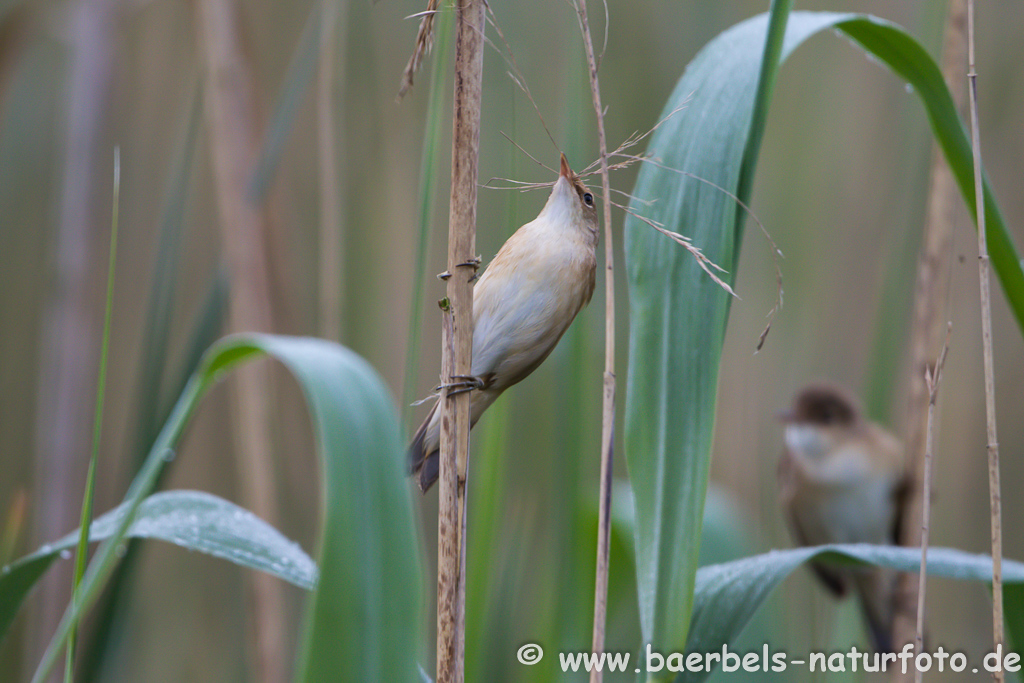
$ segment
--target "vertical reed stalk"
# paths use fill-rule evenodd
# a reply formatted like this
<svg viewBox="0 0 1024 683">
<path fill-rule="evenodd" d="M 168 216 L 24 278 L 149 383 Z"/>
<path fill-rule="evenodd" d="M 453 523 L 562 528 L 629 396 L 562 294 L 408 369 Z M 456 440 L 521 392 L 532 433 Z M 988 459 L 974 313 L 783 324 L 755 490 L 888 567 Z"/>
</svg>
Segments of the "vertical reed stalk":
<svg viewBox="0 0 1024 683">
<path fill-rule="evenodd" d="M 919 586 L 917 601 L 916 633 L 915 646 L 917 652 L 922 652 L 924 645 L 924 622 L 927 569 L 927 552 L 929 548 L 932 477 L 932 466 L 934 451 L 934 416 L 942 373 L 948 349 L 951 324 L 947 324 L 947 336 L 935 365 L 925 370 L 925 382 L 929 391 L 928 402 L 926 436 L 922 490 L 921 557 L 918 580 Z M 915 683 L 922 683 L 923 670 L 915 666 L 914 671 Z"/>
<path fill-rule="evenodd" d="M 609 563 L 610 519 L 612 490 L 616 380 L 615 375 L 615 315 L 610 185 L 607 160 L 607 146 L 596 59 L 587 15 L 586 0 L 575 0 L 587 56 L 592 97 L 596 117 L 599 147 L 604 225 L 605 267 L 605 366 L 603 378 L 603 392 L 600 490 L 592 652 L 598 654 L 604 650 Z M 596 670 L 590 674 L 590 683 L 601 683 L 602 671 Z"/>
<path fill-rule="evenodd" d="M 1001 652 L 1004 642 L 1002 567 L 1001 495 L 999 455 L 997 434 L 993 360 L 989 254 L 987 248 L 984 195 L 977 103 L 974 27 L 974 0 L 968 0 L 968 83 L 972 140 L 979 262 L 980 297 L 982 325 L 984 380 L 986 404 L 987 447 L 990 495 L 993 604 L 993 636 L 995 652 Z M 1000 683 L 1004 680 L 1004 671 L 1000 666 L 994 675 L 994 680 Z"/>
<path fill-rule="evenodd" d="M 949 266 L 952 258 L 954 214 L 960 200 L 957 185 L 942 152 L 935 148 L 932 158 L 930 187 L 922 248 L 918 260 L 910 338 L 910 354 L 905 443 L 909 482 L 907 498 L 903 507 L 900 545 L 919 548 L 922 541 L 923 494 L 924 490 L 923 474 L 930 400 L 925 375 L 935 349 L 940 346 L 944 329 L 942 312 L 949 285 Z M 966 99 L 966 89 L 960 76 L 966 57 L 966 0 L 950 0 L 942 51 L 942 69 L 945 80 L 958 107 L 962 107 Z M 893 644 L 897 649 L 915 640 L 920 585 L 918 575 L 903 572 L 898 581 L 893 628 Z M 898 667 L 891 670 L 893 680 L 910 681 L 913 673 L 902 674 Z"/>
<path fill-rule="evenodd" d="M 475 232 L 484 39 L 485 4 L 483 0 L 458 0 L 456 7 L 457 26 L 455 52 L 451 194 L 450 198 L 447 296 L 442 305 L 442 383 L 448 385 L 471 373 L 473 321 L 473 298 L 472 283 L 479 262 L 475 258 Z M 441 417 L 438 536 L 437 660 L 437 683 L 462 683 L 464 676 L 464 549 L 465 501 L 470 421 L 470 391 L 451 396 L 445 388 L 441 401 Z"/>
<path fill-rule="evenodd" d="M 272 331 L 270 288 L 266 255 L 266 228 L 264 215 L 248 193 L 249 181 L 257 160 L 258 135 L 253 76 L 242 45 L 238 3 L 234 0 L 200 0 L 199 6 L 199 26 L 206 59 L 206 100 L 223 250 L 231 278 L 231 300 L 229 304 L 229 328 L 233 331 Z M 238 369 L 232 395 L 234 445 L 244 505 L 269 522 L 276 519 L 276 493 L 270 450 L 269 371 L 265 364 L 250 364 Z M 271 576 L 259 572 L 252 575 L 251 591 L 254 603 L 254 678 L 270 683 L 287 680 L 284 652 L 283 597 L 279 583 Z"/>
</svg>

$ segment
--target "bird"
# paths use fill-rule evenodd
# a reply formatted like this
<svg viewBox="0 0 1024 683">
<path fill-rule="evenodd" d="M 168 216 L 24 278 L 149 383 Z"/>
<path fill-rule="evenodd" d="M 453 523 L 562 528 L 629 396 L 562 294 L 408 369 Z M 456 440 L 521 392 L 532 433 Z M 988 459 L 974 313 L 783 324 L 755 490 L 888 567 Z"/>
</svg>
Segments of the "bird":
<svg viewBox="0 0 1024 683">
<path fill-rule="evenodd" d="M 543 208 L 535 219 L 519 228 L 504 244 L 474 284 L 471 376 L 466 383 L 472 389 L 470 426 L 475 425 L 483 413 L 505 390 L 526 378 L 547 358 L 576 316 L 591 300 L 595 285 L 598 220 L 594 196 L 570 167 L 565 155 L 561 154 L 559 175 Z M 435 483 L 439 474 L 440 427 L 438 405 L 445 395 L 443 390 L 427 417 L 413 436 L 408 452 L 410 470 L 424 493 Z"/>
<path fill-rule="evenodd" d="M 854 398 L 840 387 L 828 384 L 811 384 L 796 395 L 792 408 L 780 414 L 784 427 L 784 446 L 777 470 L 780 501 L 794 540 L 801 546 L 849 543 L 888 545 L 899 544 L 899 525 L 908 489 L 903 446 L 897 438 L 880 426 L 866 419 Z M 838 567 L 812 562 L 811 568 L 829 591 L 838 598 L 852 591 L 857 595 L 876 653 L 891 652 L 896 574 L 891 570 L 874 567 Z"/>
</svg>

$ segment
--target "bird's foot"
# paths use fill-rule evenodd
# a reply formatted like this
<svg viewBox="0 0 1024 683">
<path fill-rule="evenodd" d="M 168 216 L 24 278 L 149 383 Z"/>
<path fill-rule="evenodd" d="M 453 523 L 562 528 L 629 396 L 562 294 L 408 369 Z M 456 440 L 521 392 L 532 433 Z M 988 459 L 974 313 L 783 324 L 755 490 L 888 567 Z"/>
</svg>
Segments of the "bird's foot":
<svg viewBox="0 0 1024 683">
<path fill-rule="evenodd" d="M 481 391 L 485 386 L 485 381 L 481 378 L 470 375 L 453 375 L 451 380 L 459 380 L 440 384 L 435 388 L 435 392 L 440 392 L 444 390 L 445 396 L 450 397 L 476 389 Z"/>
</svg>

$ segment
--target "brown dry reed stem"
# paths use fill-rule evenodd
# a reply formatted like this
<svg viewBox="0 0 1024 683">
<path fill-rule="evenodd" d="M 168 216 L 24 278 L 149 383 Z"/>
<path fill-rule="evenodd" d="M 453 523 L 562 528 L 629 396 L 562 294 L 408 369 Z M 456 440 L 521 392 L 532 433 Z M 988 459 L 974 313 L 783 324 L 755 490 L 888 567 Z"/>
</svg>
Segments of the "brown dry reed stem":
<svg viewBox="0 0 1024 683">
<path fill-rule="evenodd" d="M 919 587 L 917 607 L 915 651 L 922 652 L 924 645 L 924 621 L 927 563 L 927 552 L 929 547 L 932 476 L 932 466 L 934 451 L 934 416 L 942 374 L 948 351 L 952 322 L 947 324 L 946 337 L 937 360 L 933 366 L 925 367 L 924 378 L 928 391 L 928 403 L 923 483 L 921 535 L 921 560 L 919 572 Z M 923 671 L 915 665 L 914 670 L 915 683 L 921 683 Z"/>
<path fill-rule="evenodd" d="M 610 186 L 606 137 L 597 66 L 587 15 L 586 0 L 573 0 L 577 13 L 587 58 L 591 90 L 596 119 L 599 145 L 604 226 L 605 266 L 605 366 L 603 378 L 603 392 L 600 489 L 592 652 L 599 653 L 604 650 L 609 562 L 610 521 L 612 487 L 616 382 L 614 361 L 615 351 L 614 255 L 611 220 Z M 600 683 L 603 672 L 596 670 L 590 674 L 590 683 Z"/>
<path fill-rule="evenodd" d="M 339 184 L 338 151 L 335 130 L 335 87 L 334 68 L 338 53 L 344 55 L 344 49 L 338 51 L 335 42 L 337 37 L 345 35 L 345 30 L 337 31 L 339 15 L 337 0 L 325 0 L 322 5 L 320 66 L 317 87 L 317 110 L 320 199 L 321 203 L 319 264 L 320 336 L 335 341 L 342 339 L 341 316 L 343 277 L 342 230 L 338 196 Z"/>
<path fill-rule="evenodd" d="M 242 41 L 238 6 L 234 0 L 202 0 L 199 4 L 199 29 L 206 60 L 206 103 L 223 251 L 232 281 L 228 323 L 232 331 L 270 331 L 272 327 L 271 299 L 266 256 L 266 218 L 250 198 L 246 189 L 257 158 L 258 136 L 254 79 Z M 231 397 L 234 448 L 244 504 L 259 516 L 273 523 L 276 518 L 276 495 L 270 449 L 269 368 L 264 364 L 250 364 L 238 370 Z M 287 641 L 283 619 L 283 597 L 279 580 L 260 572 L 251 574 L 251 589 L 254 607 L 253 677 L 268 683 L 283 681 L 287 678 L 284 645 Z"/>
<path fill-rule="evenodd" d="M 902 538 L 896 540 L 904 547 L 921 547 L 923 507 L 923 475 L 929 395 L 924 376 L 935 349 L 941 346 L 945 329 L 943 310 L 948 294 L 953 253 L 953 228 L 960 195 L 951 171 L 941 151 L 936 147 L 932 154 L 930 184 L 921 250 L 918 259 L 911 326 L 909 332 L 909 373 L 904 441 L 907 457 L 907 494 L 901 515 Z M 958 108 L 962 109 L 966 101 L 966 82 L 961 76 L 966 57 L 966 0 L 950 0 L 941 57 L 944 79 Z M 920 582 L 917 574 L 906 572 L 899 575 L 894 608 L 893 644 L 896 650 L 916 639 L 916 619 Z M 893 668 L 892 680 L 909 681 L 912 675 Z"/>
<path fill-rule="evenodd" d="M 993 609 L 993 636 L 995 651 L 1000 652 L 1004 643 L 1002 565 L 1001 494 L 999 456 L 997 435 L 993 361 L 989 255 L 987 249 L 987 244 L 979 125 L 978 120 L 974 38 L 974 0 L 968 0 L 968 83 L 972 140 L 979 262 L 980 297 L 982 324 L 984 379 L 986 405 L 987 447 L 990 495 Z M 1001 666 L 993 677 L 998 683 L 1004 680 L 1004 674 Z"/>
<path fill-rule="evenodd" d="M 473 321 L 473 282 L 479 262 L 475 257 L 475 234 L 485 17 L 483 0 L 457 0 L 456 22 L 452 151 L 452 172 L 449 223 L 447 297 L 442 302 L 442 384 L 451 386 L 459 376 L 469 376 L 471 369 Z M 451 395 L 445 390 L 440 406 L 441 413 L 438 536 L 437 651 L 437 683 L 462 683 L 464 676 L 465 609 L 464 534 L 470 419 L 470 391 Z"/>
<path fill-rule="evenodd" d="M 429 54 L 432 48 L 434 35 L 434 25 L 437 12 L 438 0 L 428 0 L 427 10 L 407 18 L 421 17 L 413 52 L 404 71 L 396 101 L 400 102 L 414 83 L 414 76 L 421 66 L 423 58 Z"/>
</svg>

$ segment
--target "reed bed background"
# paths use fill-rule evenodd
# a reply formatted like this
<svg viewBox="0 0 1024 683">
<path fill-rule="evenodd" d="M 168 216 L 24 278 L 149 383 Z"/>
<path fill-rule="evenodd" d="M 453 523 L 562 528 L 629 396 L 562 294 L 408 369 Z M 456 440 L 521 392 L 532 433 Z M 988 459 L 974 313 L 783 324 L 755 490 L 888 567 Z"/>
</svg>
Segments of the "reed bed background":
<svg viewBox="0 0 1024 683">
<path fill-rule="evenodd" d="M 229 328 L 213 158 L 218 141 L 202 110 L 205 70 L 195 2 L 81 2 L 12 2 L 0 9 L 0 513 L 0 565 L 76 528 L 87 459 L 106 274 L 113 146 L 121 149 L 120 240 L 95 511 L 115 507 L 199 351 Z M 772 253 L 754 230 L 742 251 L 720 376 L 704 560 L 721 560 L 792 545 L 775 502 L 775 468 L 782 437 L 775 415 L 809 379 L 833 379 L 860 393 L 870 414 L 899 431 L 904 414 L 906 340 L 932 144 L 922 107 L 897 79 L 839 38 L 814 37 L 782 67 L 766 131 L 751 205 L 784 254 L 785 304 L 761 353 L 752 354 L 776 294 Z M 514 658 L 522 642 L 543 642 L 548 653 L 589 647 L 598 496 L 603 308 L 595 297 L 542 368 L 496 403 L 473 432 L 468 549 L 467 680 L 538 680 Z M 333 96 L 341 239 L 340 339 L 377 369 L 395 397 L 424 397 L 438 381 L 441 283 L 432 277 L 445 269 L 451 75 L 444 79 L 439 145 L 423 156 L 431 84 L 448 74 L 429 75 L 439 47 L 400 104 L 394 101 L 417 27 L 402 18 L 425 8 L 403 0 L 339 3 Z M 318 3 L 250 1 L 240 14 L 242 52 L 251 68 L 262 175 L 252 190 L 263 193 L 273 332 L 308 335 L 320 333 L 322 187 L 315 78 Z M 242 569 L 206 556 L 151 542 L 139 546 L 132 577 L 119 602 L 121 621 L 103 647 L 89 641 L 100 618 L 88 618 L 79 649 L 98 659 L 99 681 L 246 680 L 252 674 L 252 601 Z M 988 502 L 976 248 L 970 217 L 960 205 L 946 310 L 955 327 L 942 384 L 931 531 L 931 544 L 988 553 Z M 600 77 L 610 145 L 651 127 L 683 69 L 700 47 L 726 28 L 767 8 L 764 2 L 698 3 L 608 1 L 611 25 Z M 576 19 L 569 3 L 513 3 L 491 7 L 552 134 L 577 169 L 597 158 L 589 89 Z M 1015 243 L 1024 244 L 1020 159 L 1024 151 L 1023 11 L 1014 2 L 992 2 L 978 16 L 979 111 L 986 168 Z M 313 554 L 317 538 L 319 477 L 307 412 L 294 382 L 274 366 L 270 425 L 279 530 Z M 552 167 L 558 155 L 496 48 L 485 55 L 480 179 L 553 180 L 500 133 Z M 996 388 L 1000 418 L 1006 558 L 1023 558 L 1024 501 L 1013 484 L 1024 476 L 1024 341 L 998 287 L 992 288 Z M 743 639 L 760 643 L 770 622 L 772 643 L 790 652 L 827 649 L 860 636 L 853 605 L 837 610 L 804 569 L 785 584 Z M 228 420 L 232 378 L 205 400 L 161 486 L 204 490 L 242 503 Z M 929 580 L 929 639 L 978 658 L 989 649 L 990 603 L 984 586 Z M 630 537 L 613 532 L 606 649 L 632 652 L 640 641 Z M 540 210 L 545 193 L 481 189 L 476 245 L 486 264 L 510 233 Z M 942 2 L 800 2 L 798 9 L 864 11 L 898 22 L 936 54 L 945 17 Z M 80 221 L 81 286 L 73 293 L 82 326 L 55 330 L 47 325 L 61 290 L 61 230 L 72 218 Z M 0 649 L 0 670 L 27 680 L 47 639 L 36 635 L 42 602 L 37 592 Z M 49 341 L 68 342 L 84 372 L 61 423 L 48 422 L 56 407 L 43 401 Z M 52 474 L 38 456 L 46 434 L 66 431 L 75 461 L 60 464 L 72 493 L 52 500 Z M 437 508 L 433 492 L 414 503 L 424 537 L 424 594 L 432 596 Z M 294 660 L 304 592 L 283 584 L 284 660 Z M 618 519 L 629 516 L 620 428 L 616 462 Z M 628 308 L 621 304 L 618 322 L 620 388 L 627 366 Z M 41 514 L 64 507 L 67 518 L 53 533 L 39 533 Z M 614 174 L 612 186 L 629 192 L 636 170 Z M 421 215 L 429 219 L 424 262 L 418 262 Z M 413 376 L 404 374 L 410 338 L 417 342 Z M 603 15 L 590 7 L 596 42 L 603 31 Z M 421 329 L 412 334 L 409 311 L 418 306 Z M 616 299 L 629 300 L 621 276 Z"/>
</svg>

